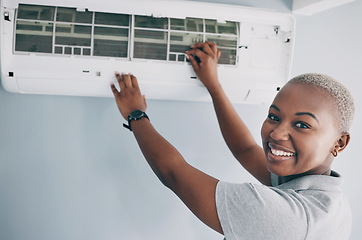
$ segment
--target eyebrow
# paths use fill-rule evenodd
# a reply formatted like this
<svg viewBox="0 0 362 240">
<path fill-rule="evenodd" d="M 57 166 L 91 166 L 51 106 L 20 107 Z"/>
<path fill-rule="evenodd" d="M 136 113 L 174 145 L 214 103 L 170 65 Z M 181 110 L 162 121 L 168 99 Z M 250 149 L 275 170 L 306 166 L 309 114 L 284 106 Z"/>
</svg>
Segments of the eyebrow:
<svg viewBox="0 0 362 240">
<path fill-rule="evenodd" d="M 280 109 L 274 105 L 271 105 L 270 108 L 273 108 L 277 110 L 278 111 L 280 111 Z"/>
<path fill-rule="evenodd" d="M 315 119 L 319 124 L 319 121 L 317 117 L 312 113 L 308 112 L 297 112 L 295 115 L 297 116 L 308 115 Z M 275 110 L 280 111 L 280 110 L 277 106 L 273 105 L 271 105 L 270 108 L 274 108 Z"/>
<path fill-rule="evenodd" d="M 308 112 L 299 112 L 295 114 L 296 116 L 307 115 L 311 116 L 313 118 L 319 123 L 319 121 L 317 117 L 313 114 Z"/>
</svg>

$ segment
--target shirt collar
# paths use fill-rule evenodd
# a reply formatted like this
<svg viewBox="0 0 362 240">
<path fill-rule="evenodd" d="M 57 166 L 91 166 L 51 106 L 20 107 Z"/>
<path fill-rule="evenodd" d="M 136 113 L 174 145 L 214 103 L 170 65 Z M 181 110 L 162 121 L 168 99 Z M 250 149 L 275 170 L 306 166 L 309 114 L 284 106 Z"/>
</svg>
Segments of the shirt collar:
<svg viewBox="0 0 362 240">
<path fill-rule="evenodd" d="M 274 179 L 278 179 L 278 175 L 272 174 L 272 181 L 274 187 L 281 189 L 305 190 L 311 190 L 336 191 L 341 191 L 341 186 L 343 182 L 343 179 L 340 174 L 334 171 L 331 171 L 331 175 L 330 176 L 324 175 L 309 175 L 300 177 L 279 185 L 274 185 L 278 182 Z"/>
</svg>

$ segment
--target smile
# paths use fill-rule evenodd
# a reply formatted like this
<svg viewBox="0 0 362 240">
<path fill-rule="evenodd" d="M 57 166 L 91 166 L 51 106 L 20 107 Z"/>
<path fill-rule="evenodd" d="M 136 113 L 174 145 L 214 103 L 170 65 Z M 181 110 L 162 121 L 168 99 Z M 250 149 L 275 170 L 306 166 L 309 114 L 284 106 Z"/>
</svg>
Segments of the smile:
<svg viewBox="0 0 362 240">
<path fill-rule="evenodd" d="M 274 159 L 290 159 L 288 158 L 293 157 L 297 154 L 289 149 L 283 146 L 277 145 L 272 143 L 268 143 L 268 146 L 270 150 L 269 153 L 270 155 L 268 156 Z"/>
<path fill-rule="evenodd" d="M 271 153 L 276 156 L 294 156 L 295 154 L 290 152 L 286 152 L 281 150 L 272 149 L 271 147 Z"/>
</svg>

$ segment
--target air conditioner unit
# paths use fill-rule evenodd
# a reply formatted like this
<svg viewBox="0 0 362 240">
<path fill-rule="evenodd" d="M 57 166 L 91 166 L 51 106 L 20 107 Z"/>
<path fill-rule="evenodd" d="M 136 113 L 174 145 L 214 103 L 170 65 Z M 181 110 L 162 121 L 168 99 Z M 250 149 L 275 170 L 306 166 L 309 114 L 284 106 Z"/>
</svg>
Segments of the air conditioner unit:
<svg viewBox="0 0 362 240">
<path fill-rule="evenodd" d="M 217 44 L 222 53 L 218 68 L 219 80 L 233 103 L 257 103 L 270 102 L 280 87 L 284 85 L 289 76 L 294 43 L 295 19 L 291 14 L 245 7 L 230 5 L 182 1 L 131 1 L 109 0 L 100 1 L 82 0 L 1 0 L 1 77 L 2 85 L 7 91 L 21 93 L 111 97 L 110 82 L 115 80 L 114 71 L 129 72 L 137 76 L 143 93 L 151 99 L 210 101 L 210 97 L 202 83 L 198 80 L 185 56 L 185 51 L 196 42 L 209 40 Z"/>
</svg>

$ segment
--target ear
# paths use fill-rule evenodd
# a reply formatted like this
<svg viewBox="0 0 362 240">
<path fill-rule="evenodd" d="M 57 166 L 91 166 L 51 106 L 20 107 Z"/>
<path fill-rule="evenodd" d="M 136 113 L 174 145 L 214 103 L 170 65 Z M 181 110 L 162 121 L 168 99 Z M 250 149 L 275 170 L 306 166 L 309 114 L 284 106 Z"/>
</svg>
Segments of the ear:
<svg viewBox="0 0 362 240">
<path fill-rule="evenodd" d="M 334 150 L 339 151 L 337 152 L 341 152 L 346 148 L 350 141 L 350 133 L 346 132 L 344 132 L 336 142 Z"/>
</svg>

